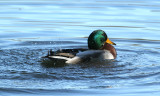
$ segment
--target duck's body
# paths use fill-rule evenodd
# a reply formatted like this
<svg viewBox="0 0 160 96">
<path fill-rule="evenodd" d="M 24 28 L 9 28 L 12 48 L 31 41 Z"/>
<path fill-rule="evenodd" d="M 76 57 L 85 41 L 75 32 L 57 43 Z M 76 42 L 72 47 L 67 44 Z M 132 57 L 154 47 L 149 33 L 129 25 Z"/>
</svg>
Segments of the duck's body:
<svg viewBox="0 0 160 96">
<path fill-rule="evenodd" d="M 100 30 L 96 30 L 94 31 L 90 34 L 90 35 L 88 39 L 88 48 L 90 49 L 64 49 L 53 52 L 52 50 L 48 52 L 48 55 L 44 57 L 46 57 L 53 60 L 63 60 L 66 62 L 64 63 L 71 64 L 75 64 L 81 62 L 88 61 L 94 59 L 102 60 L 109 59 L 115 59 L 117 55 L 115 48 L 110 44 L 116 45 L 114 44 L 116 43 L 111 42 L 107 37 L 107 36 L 104 31 Z"/>
</svg>

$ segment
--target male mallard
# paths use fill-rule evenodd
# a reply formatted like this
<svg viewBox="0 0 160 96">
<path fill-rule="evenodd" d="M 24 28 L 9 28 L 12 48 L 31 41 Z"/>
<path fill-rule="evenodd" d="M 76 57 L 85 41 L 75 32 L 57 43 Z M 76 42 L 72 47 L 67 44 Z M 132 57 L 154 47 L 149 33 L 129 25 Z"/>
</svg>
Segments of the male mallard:
<svg viewBox="0 0 160 96">
<path fill-rule="evenodd" d="M 102 30 L 96 30 L 94 31 L 89 35 L 88 40 L 88 49 L 64 49 L 53 52 L 52 50 L 48 52 L 48 55 L 44 57 L 50 58 L 48 59 L 59 60 L 65 60 L 65 63 L 74 64 L 78 63 L 82 61 L 87 61 L 93 59 L 102 59 L 100 60 L 109 59 L 115 59 L 117 55 L 116 51 L 114 47 L 111 45 L 117 45 L 108 39 L 110 38 L 108 38 L 106 33 Z"/>
</svg>

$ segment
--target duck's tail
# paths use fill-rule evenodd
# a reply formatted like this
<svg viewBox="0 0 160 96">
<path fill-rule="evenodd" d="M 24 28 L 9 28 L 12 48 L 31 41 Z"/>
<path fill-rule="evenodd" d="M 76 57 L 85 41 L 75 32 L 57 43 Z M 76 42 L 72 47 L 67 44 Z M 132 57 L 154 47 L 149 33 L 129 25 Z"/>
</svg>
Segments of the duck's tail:
<svg viewBox="0 0 160 96">
<path fill-rule="evenodd" d="M 75 64 L 81 61 L 81 58 L 75 55 L 79 52 L 87 50 L 85 49 L 65 49 L 56 51 L 49 50 L 47 56 L 41 57 L 44 58 L 48 58 L 53 60 L 57 60 L 55 61 L 60 60 L 65 61 L 66 64 Z"/>
<path fill-rule="evenodd" d="M 56 59 L 63 60 L 67 60 L 65 61 L 72 59 L 68 57 L 64 54 L 58 54 L 55 52 L 51 50 L 49 50 L 47 56 L 43 56 L 42 58 Z"/>
</svg>

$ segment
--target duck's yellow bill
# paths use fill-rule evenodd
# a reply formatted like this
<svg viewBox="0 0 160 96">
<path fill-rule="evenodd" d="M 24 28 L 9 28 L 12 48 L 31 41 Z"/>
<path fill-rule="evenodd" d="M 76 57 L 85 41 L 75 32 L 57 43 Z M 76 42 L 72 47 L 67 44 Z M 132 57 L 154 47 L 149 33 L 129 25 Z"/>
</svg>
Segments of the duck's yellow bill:
<svg viewBox="0 0 160 96">
<path fill-rule="evenodd" d="M 106 43 L 112 44 L 113 45 L 117 45 L 115 43 L 109 40 L 109 38 L 107 38 Z"/>
</svg>

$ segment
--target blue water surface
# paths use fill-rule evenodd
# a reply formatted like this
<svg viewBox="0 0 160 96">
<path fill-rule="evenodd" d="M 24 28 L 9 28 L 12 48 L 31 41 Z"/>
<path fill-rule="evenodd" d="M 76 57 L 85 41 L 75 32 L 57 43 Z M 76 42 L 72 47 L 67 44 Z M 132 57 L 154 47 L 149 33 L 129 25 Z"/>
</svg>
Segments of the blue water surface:
<svg viewBox="0 0 160 96">
<path fill-rule="evenodd" d="M 159 96 L 160 92 L 160 37 L 160 1 L 158 0 L 26 0 L 1 0 L 0 3 L 0 73 L 0 96 L 36 96 L 40 95 L 55 96 L 107 96 L 105 95 L 114 96 Z M 70 65 L 54 67 L 47 67 L 43 66 L 43 62 L 41 57 L 46 55 L 48 50 L 52 49 L 54 51 L 60 49 L 87 48 L 87 38 L 91 31 L 101 29 L 105 31 L 110 39 L 117 44 L 115 47 L 117 51 L 118 55 L 116 60 L 108 62 L 109 61 L 99 62 L 92 62 L 85 64 Z"/>
</svg>

